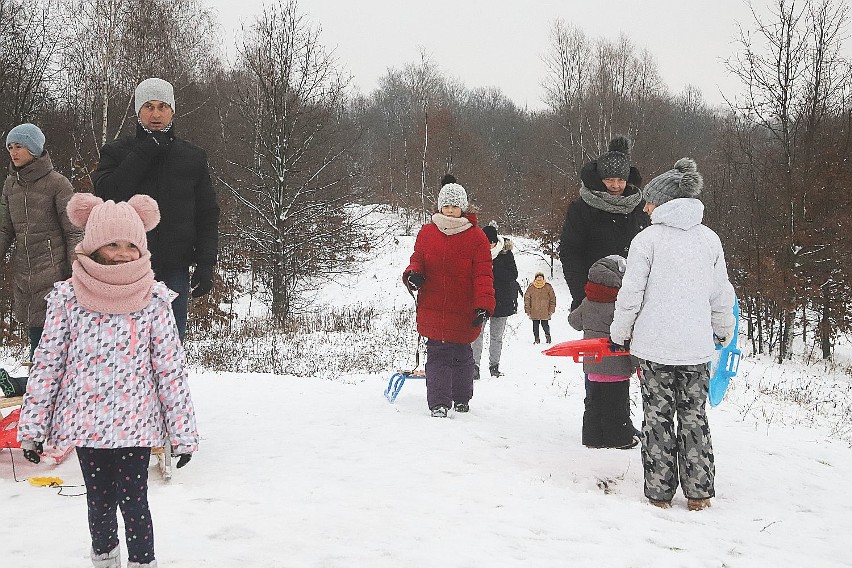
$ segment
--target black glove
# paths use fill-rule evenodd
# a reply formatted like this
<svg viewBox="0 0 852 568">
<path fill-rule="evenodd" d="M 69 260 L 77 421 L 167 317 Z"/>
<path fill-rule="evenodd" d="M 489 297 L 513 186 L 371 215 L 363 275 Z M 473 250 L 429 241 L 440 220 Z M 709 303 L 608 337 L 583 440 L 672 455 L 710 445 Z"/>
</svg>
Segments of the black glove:
<svg viewBox="0 0 852 568">
<path fill-rule="evenodd" d="M 23 451 L 25 459 L 37 465 L 40 461 L 40 455 L 43 450 L 43 442 L 34 442 L 35 450 L 25 450 Z"/>
<path fill-rule="evenodd" d="M 422 287 L 426 280 L 425 276 L 419 273 L 414 272 L 410 272 L 406 278 L 406 282 L 409 289 L 413 291 L 417 291 Z"/>
<path fill-rule="evenodd" d="M 616 343 L 610 338 L 610 344 L 609 348 L 611 352 L 629 352 L 630 340 L 625 340 L 623 345 Z"/>
<path fill-rule="evenodd" d="M 480 308 L 474 310 L 475 317 L 472 323 L 472 327 L 479 327 L 483 325 L 485 321 L 488 317 L 488 312 L 484 309 Z"/>
<path fill-rule="evenodd" d="M 724 346 L 726 342 L 726 338 L 722 337 L 721 338 L 714 333 L 713 335 L 714 343 L 719 346 Z"/>
<path fill-rule="evenodd" d="M 192 297 L 197 298 L 209 293 L 213 287 L 213 265 L 197 265 L 194 271 L 190 281 L 192 293 L 191 293 Z"/>
<path fill-rule="evenodd" d="M 148 136 L 143 139 L 138 148 L 141 152 L 150 158 L 153 158 L 163 154 L 172 142 L 172 137 L 170 133 L 159 131 L 152 131 Z"/>
<path fill-rule="evenodd" d="M 179 454 L 177 457 L 179 458 L 176 465 L 176 468 L 180 469 L 181 468 L 187 464 L 191 459 L 192 458 L 192 454 Z"/>
</svg>

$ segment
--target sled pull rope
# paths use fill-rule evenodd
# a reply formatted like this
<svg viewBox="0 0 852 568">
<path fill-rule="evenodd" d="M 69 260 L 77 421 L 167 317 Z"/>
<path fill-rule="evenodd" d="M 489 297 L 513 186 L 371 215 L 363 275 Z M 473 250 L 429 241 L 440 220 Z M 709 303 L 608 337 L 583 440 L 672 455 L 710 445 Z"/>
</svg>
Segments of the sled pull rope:
<svg viewBox="0 0 852 568">
<path fill-rule="evenodd" d="M 410 375 L 414 374 L 420 365 L 420 346 L 422 338 L 418 331 L 417 341 L 415 349 L 415 364 L 413 368 L 405 372 L 406 375 Z M 413 291 L 406 285 L 405 288 L 414 301 L 415 307 L 415 326 L 416 324 L 416 310 L 418 306 L 418 300 L 419 292 L 416 296 Z"/>
<path fill-rule="evenodd" d="M 66 497 L 77 497 L 86 495 L 86 491 L 81 492 L 83 493 L 69 494 L 63 493 L 63 490 L 84 487 L 86 485 L 63 485 L 52 483 L 45 486 L 59 489 L 56 495 Z M 38 477 L 33 478 L 19 479 L 17 477 L 14 455 L 11 448 L 5 448 L 9 451 L 12 468 L 13 478 L 16 483 L 20 483 L 30 480 L 28 479 L 38 480 Z M 37 483 L 32 483 L 33 485 L 37 485 Z"/>
</svg>

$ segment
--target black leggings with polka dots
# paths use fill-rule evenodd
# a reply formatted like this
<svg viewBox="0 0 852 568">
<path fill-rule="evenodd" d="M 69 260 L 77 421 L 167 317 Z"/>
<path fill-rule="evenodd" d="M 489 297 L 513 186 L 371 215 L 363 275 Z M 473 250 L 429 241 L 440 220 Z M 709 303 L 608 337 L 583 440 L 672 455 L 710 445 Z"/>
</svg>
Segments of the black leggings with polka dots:
<svg viewBox="0 0 852 568">
<path fill-rule="evenodd" d="M 87 490 L 88 519 L 93 551 L 97 554 L 108 553 L 119 545 L 117 508 L 120 508 L 124 521 L 129 561 L 144 564 L 154 561 L 154 547 L 153 528 L 147 497 L 148 466 L 150 459 L 150 448 L 137 448 L 100 449 L 77 447 L 77 453 Z"/>
</svg>

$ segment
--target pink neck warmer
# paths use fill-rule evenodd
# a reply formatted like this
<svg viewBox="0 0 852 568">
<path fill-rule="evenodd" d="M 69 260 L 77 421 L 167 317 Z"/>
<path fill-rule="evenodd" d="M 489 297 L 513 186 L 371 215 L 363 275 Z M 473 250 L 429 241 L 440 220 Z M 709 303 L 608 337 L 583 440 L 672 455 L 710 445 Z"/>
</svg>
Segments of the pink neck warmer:
<svg viewBox="0 0 852 568">
<path fill-rule="evenodd" d="M 103 265 L 79 253 L 72 267 L 72 283 L 76 297 L 82 306 L 92 311 L 110 314 L 129 314 L 143 309 L 151 299 L 153 285 L 155 281 L 150 261 L 150 252 L 146 252 L 138 260 L 116 265 Z"/>
<path fill-rule="evenodd" d="M 433 222 L 441 232 L 449 236 L 458 234 L 472 227 L 473 226 L 470 220 L 463 216 L 458 218 L 446 216 L 439 212 L 432 214 L 432 220 Z"/>
</svg>

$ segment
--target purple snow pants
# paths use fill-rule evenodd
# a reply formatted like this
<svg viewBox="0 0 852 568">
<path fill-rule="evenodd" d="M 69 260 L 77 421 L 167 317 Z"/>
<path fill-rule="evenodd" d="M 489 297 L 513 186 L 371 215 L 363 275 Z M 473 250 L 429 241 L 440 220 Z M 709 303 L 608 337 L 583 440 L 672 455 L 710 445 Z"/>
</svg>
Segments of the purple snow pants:
<svg viewBox="0 0 852 568">
<path fill-rule="evenodd" d="M 427 402 L 430 409 L 440 406 L 452 408 L 453 402 L 460 403 L 468 403 L 473 396 L 474 364 L 471 345 L 467 343 L 452 343 L 429 339 L 426 343 L 427 351 L 427 361 L 425 367 L 427 391 Z"/>
</svg>

